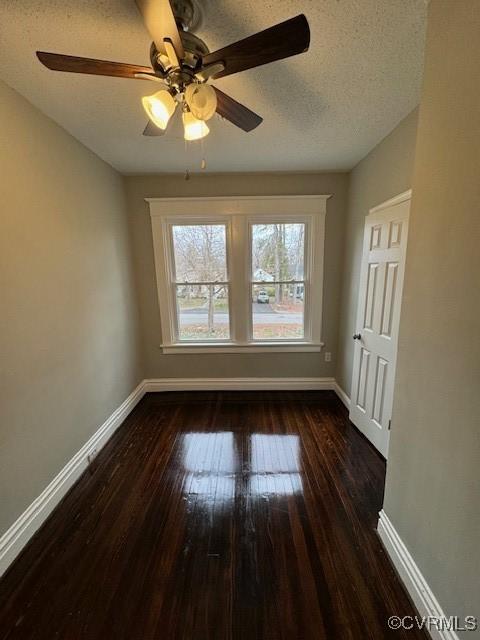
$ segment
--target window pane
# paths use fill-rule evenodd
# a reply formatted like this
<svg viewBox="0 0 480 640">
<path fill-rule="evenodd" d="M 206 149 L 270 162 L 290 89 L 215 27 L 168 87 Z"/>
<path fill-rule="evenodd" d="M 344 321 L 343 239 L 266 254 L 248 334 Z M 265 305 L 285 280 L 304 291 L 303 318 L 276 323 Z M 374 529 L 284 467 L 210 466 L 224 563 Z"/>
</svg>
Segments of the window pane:
<svg viewBox="0 0 480 640">
<path fill-rule="evenodd" d="M 230 339 L 229 323 L 228 286 L 211 284 L 212 285 L 177 285 L 176 290 L 179 340 L 201 341 L 208 340 L 226 340 Z"/>
<path fill-rule="evenodd" d="M 252 280 L 268 282 L 287 280 L 304 280 L 304 253 L 305 223 L 283 223 L 281 224 L 252 224 Z"/>
<path fill-rule="evenodd" d="M 298 339 L 304 338 L 304 282 L 292 284 L 269 283 L 264 285 L 253 285 L 252 293 L 253 338 L 257 340 Z"/>
<path fill-rule="evenodd" d="M 175 280 L 182 282 L 202 282 L 227 281 L 226 254 L 226 225 L 174 225 L 172 229 L 175 266 Z"/>
</svg>

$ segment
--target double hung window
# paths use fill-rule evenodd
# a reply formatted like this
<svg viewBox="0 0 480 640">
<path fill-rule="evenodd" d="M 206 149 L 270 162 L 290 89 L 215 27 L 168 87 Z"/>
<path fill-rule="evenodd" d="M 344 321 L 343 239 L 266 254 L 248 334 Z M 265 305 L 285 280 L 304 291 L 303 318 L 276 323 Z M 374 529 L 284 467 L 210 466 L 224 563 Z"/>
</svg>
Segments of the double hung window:
<svg viewBox="0 0 480 640">
<path fill-rule="evenodd" d="M 172 224 L 170 229 L 173 254 L 174 271 L 173 294 L 175 301 L 175 334 L 178 341 L 230 340 L 230 303 L 227 261 L 227 224 L 190 224 Z"/>
<path fill-rule="evenodd" d="M 150 201 L 161 322 L 162 346 L 165 352 L 206 351 L 260 351 L 267 350 L 312 351 L 321 349 L 321 319 L 323 268 L 324 223 L 326 208 L 326 195 L 282 198 L 242 198 L 156 199 Z"/>
</svg>

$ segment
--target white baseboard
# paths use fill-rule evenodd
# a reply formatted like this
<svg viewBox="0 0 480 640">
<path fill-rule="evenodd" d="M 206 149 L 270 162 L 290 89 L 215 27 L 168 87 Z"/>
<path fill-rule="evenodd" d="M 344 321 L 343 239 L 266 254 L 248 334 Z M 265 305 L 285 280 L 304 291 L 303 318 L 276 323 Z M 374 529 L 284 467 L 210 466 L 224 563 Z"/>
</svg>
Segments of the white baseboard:
<svg viewBox="0 0 480 640">
<path fill-rule="evenodd" d="M 398 534 L 385 512 L 381 510 L 379 515 L 378 534 L 385 548 L 405 587 L 421 616 L 440 618 L 446 617 L 437 599 L 410 553 Z M 433 640 L 459 640 L 458 635 L 452 630 L 440 630 L 431 628 L 429 632 Z"/>
<path fill-rule="evenodd" d="M 339 398 L 348 410 L 350 410 L 350 402 L 351 404 L 350 398 L 338 383 L 337 381 L 334 381 L 334 385 L 333 389 L 336 393 Z"/>
<path fill-rule="evenodd" d="M 0 577 L 72 486 L 89 465 L 89 457 L 99 452 L 146 392 L 201 390 L 334 390 L 343 402 L 345 395 L 333 378 L 297 378 L 228 378 L 150 379 L 142 381 L 123 403 L 111 415 L 56 476 L 44 490 L 0 538 Z"/>
<path fill-rule="evenodd" d="M 145 380 L 145 391 L 150 392 L 176 391 L 229 390 L 334 390 L 335 378 L 257 378 L 249 377 L 247 378 L 207 378 L 149 379 Z"/>
<path fill-rule="evenodd" d="M 143 380 L 128 397 L 110 416 L 65 466 L 42 492 L 4 534 L 0 537 L 0 577 L 29 540 L 89 465 L 89 456 L 96 455 L 125 419 L 145 393 Z"/>
</svg>

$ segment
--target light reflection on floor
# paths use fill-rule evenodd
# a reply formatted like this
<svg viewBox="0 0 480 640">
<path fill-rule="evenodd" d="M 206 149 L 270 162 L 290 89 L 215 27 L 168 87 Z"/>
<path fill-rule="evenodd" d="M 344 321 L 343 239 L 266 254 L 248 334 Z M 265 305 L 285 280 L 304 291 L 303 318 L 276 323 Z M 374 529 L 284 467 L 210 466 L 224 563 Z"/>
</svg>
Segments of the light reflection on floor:
<svg viewBox="0 0 480 640">
<path fill-rule="evenodd" d="M 250 487 L 250 493 L 260 495 L 270 494 L 283 495 L 291 495 L 301 492 L 303 488 L 300 472 L 300 460 L 299 437 L 295 435 L 253 434 L 250 439 L 251 463 L 251 471 L 249 479 Z"/>
<path fill-rule="evenodd" d="M 182 460 L 185 472 L 183 490 L 188 499 L 200 500 L 205 506 L 213 506 L 227 503 L 235 499 L 237 493 L 266 498 L 277 496 L 286 496 L 301 493 L 303 489 L 301 474 L 300 444 L 298 435 L 254 434 L 249 436 L 245 447 L 236 441 L 234 432 L 192 433 L 183 434 L 182 445 Z"/>
<path fill-rule="evenodd" d="M 238 466 L 235 450 L 233 432 L 217 432 L 215 433 L 188 433 L 183 436 L 183 463 L 186 475 L 184 485 L 184 492 L 189 496 L 196 496 L 206 502 L 233 500 L 235 493 L 235 472 Z"/>
</svg>

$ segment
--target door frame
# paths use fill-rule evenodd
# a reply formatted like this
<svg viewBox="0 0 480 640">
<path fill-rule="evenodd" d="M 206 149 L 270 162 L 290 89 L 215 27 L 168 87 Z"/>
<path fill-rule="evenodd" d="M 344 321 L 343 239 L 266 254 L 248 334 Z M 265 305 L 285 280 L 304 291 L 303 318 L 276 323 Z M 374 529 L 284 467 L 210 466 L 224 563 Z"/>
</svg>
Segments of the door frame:
<svg viewBox="0 0 480 640">
<path fill-rule="evenodd" d="M 378 220 L 382 222 L 388 220 L 389 215 L 384 211 L 394 206 L 411 200 L 413 190 L 409 189 L 389 199 L 370 209 L 369 213 L 365 216 L 360 273 L 359 284 L 359 291 L 355 321 L 355 333 L 362 332 L 365 301 L 368 273 L 368 257 L 370 237 L 366 232 L 367 225 Z M 407 251 L 410 210 L 410 206 L 405 219 L 406 225 L 406 240 L 403 250 L 400 266 L 401 289 L 400 302 L 395 312 L 398 316 L 396 342 L 394 349 L 394 356 L 390 362 L 393 371 L 392 390 L 392 410 L 394 400 L 393 396 L 396 373 L 396 368 L 398 349 L 398 339 L 400 328 L 401 309 L 403 297 L 403 288 Z M 354 405 L 358 382 L 356 375 L 359 364 L 358 362 L 360 350 L 355 345 L 352 369 L 350 416 Z M 380 447 L 362 430 L 360 426 L 356 425 L 362 433 L 366 436 L 385 458 L 388 458 L 389 436 L 384 447 Z M 391 416 L 390 414 L 388 432 L 391 425 Z"/>
</svg>

